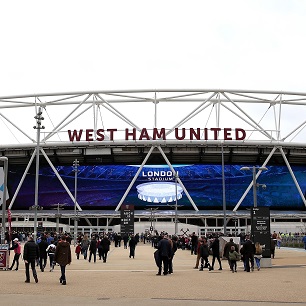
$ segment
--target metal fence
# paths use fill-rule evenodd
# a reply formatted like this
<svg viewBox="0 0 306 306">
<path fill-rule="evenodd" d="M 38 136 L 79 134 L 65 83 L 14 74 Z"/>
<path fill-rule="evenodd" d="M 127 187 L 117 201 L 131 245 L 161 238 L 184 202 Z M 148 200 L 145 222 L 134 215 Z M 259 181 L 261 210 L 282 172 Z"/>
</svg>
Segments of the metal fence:
<svg viewBox="0 0 306 306">
<path fill-rule="evenodd" d="M 282 237 L 281 246 L 286 247 L 303 248 L 304 248 L 304 242 L 302 241 L 303 237 L 304 236 L 296 236 L 290 235 L 292 236 L 288 236 Z"/>
</svg>

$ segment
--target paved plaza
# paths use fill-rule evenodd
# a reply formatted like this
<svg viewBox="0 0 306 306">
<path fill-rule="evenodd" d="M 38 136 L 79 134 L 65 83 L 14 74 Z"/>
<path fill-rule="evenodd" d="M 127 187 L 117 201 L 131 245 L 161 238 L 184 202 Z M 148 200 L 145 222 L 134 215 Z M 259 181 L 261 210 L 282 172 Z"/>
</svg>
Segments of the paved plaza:
<svg viewBox="0 0 306 306">
<path fill-rule="evenodd" d="M 213 271 L 205 270 L 201 272 L 194 268 L 196 257 L 187 250 L 177 250 L 174 260 L 174 274 L 164 276 L 156 276 L 157 270 L 153 257 L 154 250 L 150 244 L 138 243 L 135 259 L 129 257 L 129 250 L 112 246 L 106 264 L 99 260 L 95 263 L 83 259 L 77 260 L 74 255 L 74 249 L 72 245 L 73 259 L 72 264 L 67 267 L 67 286 L 62 286 L 59 282 L 60 273 L 58 265 L 52 273 L 47 268 L 44 273 L 38 269 L 39 281 L 36 285 L 32 277 L 30 284 L 25 282 L 25 273 L 24 264 L 21 259 L 19 271 L 0 271 L 1 288 L 0 293 L 1 305 L 123 305 L 128 306 L 149 305 L 184 305 L 192 303 L 192 305 L 268 305 L 306 305 L 306 251 L 286 248 L 276 249 L 276 255 L 272 262 L 272 268 L 263 268 L 250 273 L 244 272 L 242 262 L 238 263 L 238 273 L 231 273 L 226 260 L 222 260 L 223 270 L 218 272 L 218 263 Z"/>
</svg>

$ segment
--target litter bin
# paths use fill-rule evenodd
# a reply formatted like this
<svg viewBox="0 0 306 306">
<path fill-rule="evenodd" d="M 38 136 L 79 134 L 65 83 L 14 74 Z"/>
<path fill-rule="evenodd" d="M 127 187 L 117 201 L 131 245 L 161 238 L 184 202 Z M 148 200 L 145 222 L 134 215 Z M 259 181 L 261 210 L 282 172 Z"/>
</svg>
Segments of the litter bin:
<svg viewBox="0 0 306 306">
<path fill-rule="evenodd" d="M 0 244 L 0 269 L 4 270 L 8 270 L 9 266 L 9 245 L 7 244 Z"/>
</svg>

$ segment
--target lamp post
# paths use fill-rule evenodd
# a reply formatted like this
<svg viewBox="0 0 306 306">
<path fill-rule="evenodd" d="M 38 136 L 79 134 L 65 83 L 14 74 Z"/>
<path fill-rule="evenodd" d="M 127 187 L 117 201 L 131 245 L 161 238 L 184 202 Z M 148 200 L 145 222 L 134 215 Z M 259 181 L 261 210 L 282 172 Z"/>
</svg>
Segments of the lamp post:
<svg viewBox="0 0 306 306">
<path fill-rule="evenodd" d="M 55 204 L 50 205 L 56 208 L 52 208 L 56 210 L 55 216 L 56 220 L 56 233 L 59 234 L 59 225 L 60 219 L 62 215 L 60 212 L 60 210 L 63 210 L 65 205 L 68 203 L 64 203 L 62 204 L 58 203 L 56 204 Z"/>
<path fill-rule="evenodd" d="M 238 218 L 237 220 L 236 211 L 234 217 L 235 218 L 233 218 L 235 230 L 235 237 L 237 237 L 237 224 Z"/>
<path fill-rule="evenodd" d="M 38 200 L 38 193 L 39 173 L 39 166 L 40 136 L 40 130 L 46 128 L 40 124 L 44 119 L 42 116 L 42 109 L 43 108 L 39 107 L 37 115 L 34 117 L 36 120 L 36 126 L 33 127 L 37 130 L 37 136 L 36 155 L 36 166 L 35 185 L 35 193 L 34 212 L 34 241 L 36 241 L 37 235 L 37 220 Z"/>
<path fill-rule="evenodd" d="M 239 170 L 246 171 L 252 171 L 253 177 L 253 203 L 254 207 L 257 207 L 257 186 L 258 188 L 261 184 L 257 184 L 256 179 L 256 175 L 257 171 L 265 171 L 269 170 L 265 167 L 259 167 L 253 166 L 252 168 L 248 167 L 243 167 Z M 263 188 L 266 185 L 262 184 Z"/>
<path fill-rule="evenodd" d="M 175 231 L 174 229 L 175 235 L 178 235 L 178 172 L 176 171 L 174 172 L 175 186 L 175 202 L 174 206 L 172 205 L 168 205 L 172 207 L 174 207 L 175 211 L 174 219 L 175 225 Z"/>
<path fill-rule="evenodd" d="M 75 174 L 75 187 L 74 192 L 75 190 L 74 203 L 74 246 L 76 245 L 77 235 L 77 231 L 78 223 L 77 225 L 78 220 L 76 207 L 77 201 L 77 177 L 79 162 L 76 158 L 73 163 L 73 170 Z"/>
<path fill-rule="evenodd" d="M 145 210 L 150 210 L 150 229 L 151 235 L 154 230 L 153 223 L 154 218 L 153 217 L 153 212 L 157 211 L 158 209 L 158 207 L 151 207 Z"/>
<path fill-rule="evenodd" d="M 0 161 L 3 161 L 4 163 L 4 175 L 3 190 L 2 209 L 2 230 L 1 239 L 1 243 L 4 244 L 5 240 L 6 221 L 6 205 L 7 181 L 8 163 L 8 158 L 6 157 L 0 157 Z"/>
</svg>

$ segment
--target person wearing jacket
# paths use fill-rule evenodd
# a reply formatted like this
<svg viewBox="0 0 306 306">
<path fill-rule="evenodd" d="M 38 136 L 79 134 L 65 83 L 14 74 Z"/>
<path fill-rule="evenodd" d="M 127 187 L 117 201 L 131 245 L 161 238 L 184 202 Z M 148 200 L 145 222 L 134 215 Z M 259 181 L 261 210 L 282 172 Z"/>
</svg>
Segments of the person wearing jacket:
<svg viewBox="0 0 306 306">
<path fill-rule="evenodd" d="M 246 239 L 243 245 L 243 253 L 244 257 L 245 267 L 246 272 L 249 272 L 254 270 L 254 259 L 255 247 L 253 242 L 251 241 L 249 236 L 247 234 Z M 250 265 L 251 262 L 251 267 Z"/>
<path fill-rule="evenodd" d="M 159 265 L 159 269 L 157 275 L 161 275 L 162 265 L 163 267 L 163 275 L 167 275 L 169 270 L 169 258 L 171 258 L 172 249 L 171 248 L 171 244 L 168 238 L 168 236 L 166 233 L 163 238 L 159 242 L 157 248 L 159 251 L 159 259 L 160 257 Z"/>
<path fill-rule="evenodd" d="M 200 237 L 198 240 L 197 253 L 196 263 L 194 269 L 198 269 L 199 268 L 200 258 L 201 260 L 200 252 L 200 248 L 202 244 L 202 241 L 204 237 Z"/>
<path fill-rule="evenodd" d="M 83 255 L 85 260 L 87 259 L 88 248 L 90 243 L 90 242 L 88 238 L 87 234 L 86 233 L 81 241 L 81 251 Z"/>
<path fill-rule="evenodd" d="M 236 250 L 234 245 L 232 245 L 230 250 L 228 254 L 228 259 L 230 263 L 230 270 L 233 272 L 231 273 L 237 272 L 237 260 L 239 260 L 239 254 Z"/>
<path fill-rule="evenodd" d="M 124 249 L 127 249 L 128 248 L 128 244 L 129 238 L 127 233 L 125 233 L 122 238 L 124 243 Z"/>
<path fill-rule="evenodd" d="M 104 235 L 100 242 L 101 250 L 101 255 L 104 263 L 105 263 L 107 259 L 107 255 L 110 249 L 110 245 L 111 243 L 107 235 Z"/>
<path fill-rule="evenodd" d="M 60 283 L 63 285 L 66 285 L 66 274 L 65 276 L 66 265 L 71 263 L 71 250 L 70 245 L 66 240 L 66 236 L 64 235 L 60 237 L 62 238 L 61 239 L 57 244 L 55 252 L 55 258 L 54 256 L 55 262 L 56 262 L 60 265 L 61 271 Z"/>
<path fill-rule="evenodd" d="M 212 264 L 210 268 L 209 267 L 210 272 L 212 270 L 214 270 L 214 266 L 215 260 L 216 258 L 219 264 L 219 269 L 217 270 L 222 270 L 222 267 L 220 257 L 220 243 L 218 237 L 219 236 L 216 236 L 213 241 L 211 245 L 210 244 L 210 248 L 212 251 L 213 258 L 212 259 Z"/>
<path fill-rule="evenodd" d="M 173 236 L 172 239 L 169 239 L 171 246 L 171 255 L 169 259 L 168 266 L 168 274 L 172 274 L 173 272 L 173 258 L 177 250 L 177 242 L 178 238 L 175 236 Z"/>
<path fill-rule="evenodd" d="M 10 250 L 14 250 L 14 256 L 13 261 L 11 267 L 7 268 L 10 270 L 12 270 L 16 262 L 16 266 L 15 271 L 18 271 L 19 264 L 19 260 L 21 253 L 21 246 L 19 242 L 18 238 L 14 238 L 13 240 L 13 244 L 11 248 L 8 249 Z"/>
<path fill-rule="evenodd" d="M 197 255 L 198 241 L 198 237 L 194 231 L 191 236 L 191 256 L 192 254 Z"/>
<path fill-rule="evenodd" d="M 129 250 L 130 248 L 129 258 L 131 258 L 131 257 L 135 258 L 135 251 L 137 243 L 137 241 L 134 236 L 135 235 L 131 235 L 130 239 L 129 240 Z"/>
<path fill-rule="evenodd" d="M 97 245 L 97 241 L 95 236 L 93 236 L 90 243 L 89 248 L 90 254 L 89 256 L 89 260 L 87 261 L 91 262 L 92 254 L 93 256 L 94 264 L 96 261 Z"/>
<path fill-rule="evenodd" d="M 54 265 L 55 265 L 54 259 L 56 247 L 54 243 L 54 240 L 52 240 L 48 246 L 46 250 L 47 253 L 49 257 L 50 267 L 50 271 L 51 273 L 54 269 Z"/>
<path fill-rule="evenodd" d="M 200 241 L 200 244 L 199 253 L 201 265 L 199 271 L 203 271 L 205 267 L 206 268 L 210 268 L 209 259 L 208 261 L 209 255 L 209 250 L 208 246 L 207 239 L 203 237 Z M 205 266 L 204 264 L 205 261 Z"/>
<path fill-rule="evenodd" d="M 36 269 L 35 270 L 36 261 L 39 257 L 39 248 L 37 244 L 35 242 L 33 236 L 28 236 L 28 240 L 24 246 L 23 257 L 25 263 L 26 283 L 30 283 L 30 275 L 29 270 L 30 264 L 33 274 L 33 276 L 37 284 L 38 280 Z"/>
<path fill-rule="evenodd" d="M 231 267 L 231 263 L 229 259 L 229 253 L 231 250 L 233 245 L 234 247 L 236 252 L 238 252 L 239 248 L 237 244 L 233 241 L 233 238 L 230 238 L 230 241 L 227 242 L 224 247 L 223 253 L 223 257 L 227 258 L 229 266 Z"/>
<path fill-rule="evenodd" d="M 43 236 L 42 235 L 41 240 L 38 244 L 40 256 L 39 262 L 40 264 L 40 268 L 41 272 L 44 272 L 44 270 L 47 264 L 47 255 L 48 257 L 47 251 L 46 251 L 48 247 L 48 243 L 45 236 Z"/>
</svg>

